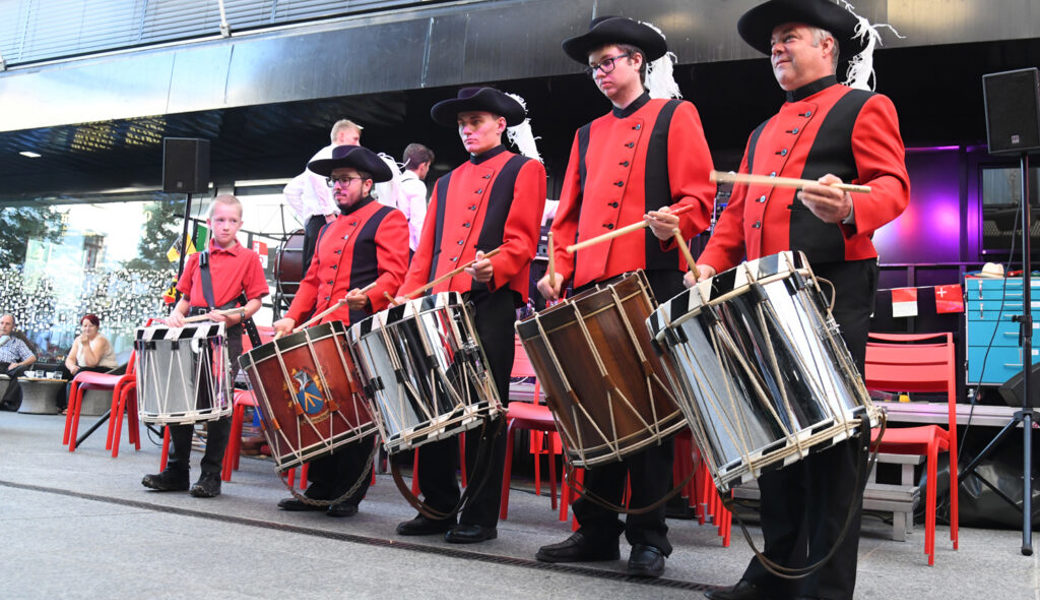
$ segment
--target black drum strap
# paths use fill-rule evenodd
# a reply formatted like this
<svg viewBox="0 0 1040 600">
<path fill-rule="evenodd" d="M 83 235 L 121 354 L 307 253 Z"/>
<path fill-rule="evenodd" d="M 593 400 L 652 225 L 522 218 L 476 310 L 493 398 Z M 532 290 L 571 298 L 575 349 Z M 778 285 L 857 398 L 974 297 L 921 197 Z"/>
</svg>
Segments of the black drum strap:
<svg viewBox="0 0 1040 600">
<path fill-rule="evenodd" d="M 203 294 L 208 306 L 211 311 L 217 308 L 213 289 L 212 278 L 209 263 L 209 254 L 207 250 L 200 253 L 199 262 L 199 268 L 202 282 Z M 260 337 L 256 326 L 252 318 L 243 316 L 241 323 L 244 327 L 254 348 L 262 345 L 262 341 Z M 244 306 L 248 301 L 244 292 L 241 295 L 226 306 L 219 308 L 231 308 L 235 306 Z"/>
</svg>

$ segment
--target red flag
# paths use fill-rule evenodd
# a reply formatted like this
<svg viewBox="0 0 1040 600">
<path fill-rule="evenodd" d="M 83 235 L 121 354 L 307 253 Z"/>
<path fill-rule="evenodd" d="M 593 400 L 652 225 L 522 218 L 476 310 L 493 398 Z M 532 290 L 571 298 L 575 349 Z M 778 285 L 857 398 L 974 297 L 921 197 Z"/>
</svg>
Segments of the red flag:
<svg viewBox="0 0 1040 600">
<path fill-rule="evenodd" d="M 917 302 L 917 288 L 897 288 L 891 290 L 893 303 L 892 314 L 893 318 L 906 317 L 914 317 L 918 315 Z"/>
<path fill-rule="evenodd" d="M 962 289 L 960 284 L 948 284 L 950 285 L 935 286 L 934 290 L 935 292 L 936 312 L 940 314 L 945 313 L 964 313 L 964 301 Z"/>
</svg>

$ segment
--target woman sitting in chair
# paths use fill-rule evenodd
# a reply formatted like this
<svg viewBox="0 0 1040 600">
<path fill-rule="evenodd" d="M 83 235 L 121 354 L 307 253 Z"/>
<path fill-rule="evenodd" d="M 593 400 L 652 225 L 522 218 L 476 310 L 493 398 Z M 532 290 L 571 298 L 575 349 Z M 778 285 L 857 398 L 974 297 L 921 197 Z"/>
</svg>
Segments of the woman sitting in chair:
<svg viewBox="0 0 1040 600">
<path fill-rule="evenodd" d="M 103 336 L 99 332 L 100 319 L 94 314 L 86 314 L 81 321 L 81 333 L 75 340 L 65 360 L 65 378 L 70 379 L 81 371 L 107 372 L 118 366 L 113 348 L 110 342 Z M 64 412 L 67 402 L 67 388 L 66 393 L 59 401 L 59 408 Z"/>
</svg>

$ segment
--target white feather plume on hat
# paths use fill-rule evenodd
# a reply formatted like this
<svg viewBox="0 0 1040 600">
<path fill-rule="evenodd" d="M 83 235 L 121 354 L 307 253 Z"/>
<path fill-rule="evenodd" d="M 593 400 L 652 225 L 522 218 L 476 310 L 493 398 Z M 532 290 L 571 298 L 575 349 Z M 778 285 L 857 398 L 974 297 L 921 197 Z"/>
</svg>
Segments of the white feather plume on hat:
<svg viewBox="0 0 1040 600">
<path fill-rule="evenodd" d="M 677 83 L 674 78 L 674 65 L 677 61 L 676 55 L 667 50 L 663 56 L 647 64 L 645 84 L 651 98 L 683 98 Z M 662 30 L 650 22 L 640 21 L 640 23 L 652 29 L 665 38 Z"/>
<path fill-rule="evenodd" d="M 845 0 L 838 0 L 841 5 L 857 19 L 853 40 L 861 40 L 864 49 L 849 60 L 846 76 L 845 85 L 858 89 L 873 91 L 876 85 L 876 81 L 873 66 L 873 53 L 876 46 L 883 43 L 879 30 L 883 27 L 887 28 L 900 38 L 905 38 L 895 28 L 888 24 L 871 24 L 866 18 L 855 13 L 853 5 Z"/>
<path fill-rule="evenodd" d="M 525 117 L 522 123 L 511 127 L 507 127 L 506 131 L 508 140 L 515 145 L 522 155 L 535 160 L 542 162 L 537 146 L 536 140 L 541 138 L 536 138 L 533 133 L 529 118 Z M 511 93 L 505 94 L 520 104 L 524 108 L 525 116 L 527 113 L 527 108 L 525 100 L 521 96 Z"/>
</svg>

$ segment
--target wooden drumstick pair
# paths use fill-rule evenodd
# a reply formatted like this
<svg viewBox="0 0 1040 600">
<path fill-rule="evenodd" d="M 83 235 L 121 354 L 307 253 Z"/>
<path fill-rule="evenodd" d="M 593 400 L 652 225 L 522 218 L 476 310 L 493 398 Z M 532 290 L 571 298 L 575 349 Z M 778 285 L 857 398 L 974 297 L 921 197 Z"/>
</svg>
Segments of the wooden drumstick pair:
<svg viewBox="0 0 1040 600">
<path fill-rule="evenodd" d="M 567 252 L 572 254 L 577 251 L 609 240 L 632 232 L 640 230 L 648 226 L 647 222 L 642 220 L 616 230 L 577 243 L 566 247 Z M 676 215 L 680 215 L 693 208 L 693 204 L 681 206 L 669 214 Z"/>
<path fill-rule="evenodd" d="M 478 261 L 475 257 L 474 259 L 441 276 L 426 284 L 406 294 L 401 295 L 406 299 L 411 299 L 423 293 L 441 283 L 461 273 L 466 269 L 470 267 Z M 498 254 L 501 250 L 501 246 L 484 254 L 481 260 L 490 258 Z M 392 305 L 396 305 L 398 303 L 391 298 Z"/>
<path fill-rule="evenodd" d="M 223 316 L 229 316 L 235 314 L 242 314 L 244 318 L 245 309 L 243 306 L 225 310 L 215 310 L 214 312 Z M 194 323 L 209 320 L 209 314 L 198 315 L 193 317 L 184 318 L 183 323 Z"/>
<path fill-rule="evenodd" d="M 709 174 L 710 181 L 724 183 L 729 182 L 767 185 L 776 187 L 803 188 L 820 182 L 813 180 L 738 173 L 725 173 L 713 170 Z M 864 193 L 871 193 L 871 186 L 841 183 L 824 184 L 847 192 Z"/>
<path fill-rule="evenodd" d="M 342 298 L 328 307 L 328 308 L 312 317 L 312 318 L 292 329 L 292 333 L 296 333 L 305 329 L 318 322 L 326 316 L 339 309 L 343 306 L 347 304 L 348 300 L 346 296 Z M 373 281 L 358 292 L 363 294 L 375 288 L 377 282 Z M 279 332 L 275 334 L 274 339 L 279 339 L 286 334 Z"/>
</svg>

